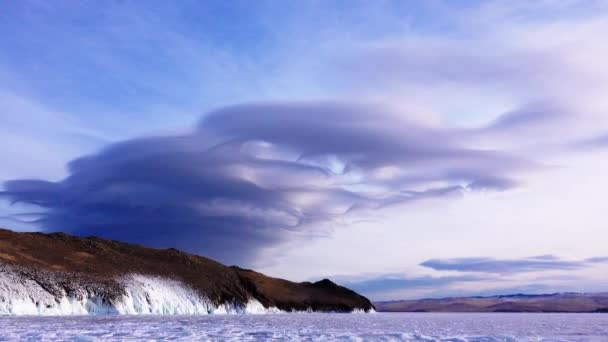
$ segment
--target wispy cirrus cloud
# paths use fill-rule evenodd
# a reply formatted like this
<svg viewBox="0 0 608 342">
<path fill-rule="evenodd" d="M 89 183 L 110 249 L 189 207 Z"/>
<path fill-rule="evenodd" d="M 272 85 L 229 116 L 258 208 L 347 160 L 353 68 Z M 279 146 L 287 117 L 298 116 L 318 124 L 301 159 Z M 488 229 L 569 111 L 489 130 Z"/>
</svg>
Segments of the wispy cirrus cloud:
<svg viewBox="0 0 608 342">
<path fill-rule="evenodd" d="M 607 104 L 601 95 L 608 89 L 608 75 L 604 57 L 608 52 L 594 33 L 608 30 L 608 23 L 601 10 L 606 4 L 591 4 L 574 8 L 567 6 L 514 3 L 506 6 L 491 2 L 468 10 L 454 11 L 453 20 L 447 23 L 456 34 L 430 32 L 418 35 L 407 35 L 355 45 L 335 68 L 342 71 L 343 86 L 352 89 L 358 94 L 370 94 L 398 105 L 411 106 L 416 103 L 424 106 L 431 113 L 439 112 L 443 120 L 452 121 L 459 125 L 466 121 L 487 124 L 479 132 L 480 142 L 494 146 L 498 143 L 520 150 L 546 151 L 558 145 L 561 151 L 570 143 L 599 134 L 607 124 L 605 110 Z M 484 20 L 469 20 L 473 16 Z M 382 95 L 376 92 L 383 88 Z"/>
</svg>

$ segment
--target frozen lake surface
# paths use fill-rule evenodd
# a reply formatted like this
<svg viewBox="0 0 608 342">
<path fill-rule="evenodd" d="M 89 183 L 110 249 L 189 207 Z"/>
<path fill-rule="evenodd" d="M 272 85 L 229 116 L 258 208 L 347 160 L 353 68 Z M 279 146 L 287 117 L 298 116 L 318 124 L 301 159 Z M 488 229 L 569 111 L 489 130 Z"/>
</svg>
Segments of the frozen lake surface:
<svg viewBox="0 0 608 342">
<path fill-rule="evenodd" d="M 67 341 L 146 340 L 213 341 L 275 341 L 290 340 L 323 341 L 474 341 L 482 342 L 501 341 L 608 341 L 608 314 L 529 314 L 507 313 L 478 314 L 458 313 L 379 313 L 375 314 L 292 314 L 181 316 L 108 316 L 36 317 L 30 316 L 0 317 L 0 341 Z"/>
</svg>

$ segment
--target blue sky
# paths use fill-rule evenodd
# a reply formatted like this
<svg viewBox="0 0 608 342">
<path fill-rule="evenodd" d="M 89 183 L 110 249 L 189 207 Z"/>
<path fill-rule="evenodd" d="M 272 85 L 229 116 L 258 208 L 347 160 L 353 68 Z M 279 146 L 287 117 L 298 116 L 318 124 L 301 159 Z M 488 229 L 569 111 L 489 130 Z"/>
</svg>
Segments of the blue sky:
<svg viewBox="0 0 608 342">
<path fill-rule="evenodd" d="M 604 242 L 607 236 L 603 222 L 608 124 L 606 93 L 608 86 L 608 51 L 601 40 L 608 29 L 606 1 L 290 1 L 205 1 L 156 2 L 152 1 L 64 2 L 24 1 L 0 4 L 0 97 L 1 182 L 0 225 L 17 230 L 67 231 L 79 235 L 96 235 L 164 247 L 173 246 L 294 280 L 332 277 L 376 299 L 517 292 L 600 291 L 608 289 Z"/>
</svg>

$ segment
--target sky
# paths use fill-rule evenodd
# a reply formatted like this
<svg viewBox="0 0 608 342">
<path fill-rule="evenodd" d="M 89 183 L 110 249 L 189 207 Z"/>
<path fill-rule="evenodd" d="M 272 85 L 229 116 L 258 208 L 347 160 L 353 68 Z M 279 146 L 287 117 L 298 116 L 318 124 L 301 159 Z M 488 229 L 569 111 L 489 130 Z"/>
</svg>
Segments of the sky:
<svg viewBox="0 0 608 342">
<path fill-rule="evenodd" d="M 605 194 L 608 189 L 608 48 L 603 41 L 608 31 L 608 1 L 337 1 L 104 1 L 23 1 L 0 4 L 0 183 L 0 226 L 19 231 L 62 231 L 82 236 L 93 235 L 161 248 L 174 247 L 297 282 L 328 277 L 376 300 L 517 293 L 590 292 L 608 291 L 608 262 Z"/>
</svg>

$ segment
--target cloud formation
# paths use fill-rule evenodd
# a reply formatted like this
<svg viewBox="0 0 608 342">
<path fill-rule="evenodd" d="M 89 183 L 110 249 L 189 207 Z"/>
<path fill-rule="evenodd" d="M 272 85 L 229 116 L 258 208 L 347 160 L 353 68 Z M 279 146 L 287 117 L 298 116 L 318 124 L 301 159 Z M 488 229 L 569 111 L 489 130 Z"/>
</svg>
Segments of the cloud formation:
<svg viewBox="0 0 608 342">
<path fill-rule="evenodd" d="M 165 247 L 173 246 L 217 258 L 225 262 L 251 263 L 259 249 L 272 246 L 296 235 L 318 233 L 319 227 L 345 215 L 423 199 L 442 197 L 480 189 L 503 190 L 517 185 L 514 174 L 529 167 L 529 163 L 503 152 L 474 149 L 460 131 L 424 126 L 377 106 L 324 102 L 246 104 L 223 108 L 204 116 L 194 132 L 182 135 L 138 138 L 109 145 L 99 153 L 78 158 L 69 163 L 69 176 L 58 182 L 29 179 L 7 181 L 1 195 L 13 202 L 37 205 L 45 210 L 38 222 L 44 229 L 66 231 L 82 235 L 95 235 Z"/>
<path fill-rule="evenodd" d="M 389 293 L 393 291 L 404 290 L 408 290 L 421 288 L 426 289 L 436 289 L 457 283 L 468 282 L 475 282 L 488 280 L 488 277 L 483 277 L 475 275 L 462 275 L 434 277 L 428 276 L 410 277 L 406 277 L 399 275 L 391 275 L 389 274 L 363 280 L 346 280 L 339 281 L 346 286 L 353 289 L 358 292 L 369 295 L 380 295 L 384 293 Z"/>
<path fill-rule="evenodd" d="M 420 274 L 416 276 L 392 273 L 363 276 L 338 276 L 334 278 L 342 284 L 376 300 L 391 300 L 411 298 L 438 298 L 452 296 L 484 296 L 502 294 L 527 293 L 546 293 L 570 291 L 581 291 L 580 283 L 588 283 L 584 286 L 595 291 L 604 289 L 602 282 L 596 283 L 582 276 L 589 269 L 603 269 L 608 263 L 608 257 L 595 257 L 579 260 L 566 260 L 554 255 L 541 255 L 516 259 L 498 259 L 486 257 L 471 258 L 431 259 L 424 262 L 419 265 L 434 270 L 433 275 Z"/>
<path fill-rule="evenodd" d="M 573 291 L 573 288 L 569 286 L 568 281 L 580 281 L 580 278 L 574 276 L 569 278 L 563 277 L 559 279 L 537 279 L 533 281 L 514 281 L 508 277 L 491 274 L 470 274 L 435 276 L 423 276 L 411 277 L 395 274 L 386 274 L 364 279 L 336 278 L 339 283 L 365 295 L 375 301 L 387 301 L 408 299 L 437 298 L 468 296 L 484 296 L 505 295 L 521 293 L 526 294 L 543 294 L 557 292 Z M 567 281 L 556 286 L 556 280 Z"/>
<path fill-rule="evenodd" d="M 175 247 L 298 281 L 337 274 L 352 274 L 343 283 L 376 298 L 393 299 L 407 297 L 606 289 L 606 257 L 570 261 L 550 256 L 519 259 L 543 251 L 568 251 L 574 255 L 603 255 L 605 230 L 602 226 L 608 128 L 608 51 L 602 33 L 608 32 L 607 2 L 580 1 L 486 1 L 464 5 L 451 1 L 295 2 L 278 6 L 275 2 L 229 3 L 218 1 L 169 3 L 107 2 L 103 9 L 72 3 L 15 2 L 5 7 L 0 33 L 14 38 L 0 41 L 0 80 L 11 87 L 0 87 L 0 161 L 0 183 L 11 179 L 0 191 L 0 226 L 18 230 L 65 231 L 81 235 L 95 235 L 161 247 Z M 488 258 L 432 259 L 419 268 L 420 261 L 439 255 L 458 257 L 480 255 Z M 207 113 L 188 134 L 173 131 L 198 120 L 201 112 Z M 383 246 L 362 261 L 360 254 L 371 246 Z M 294 102 L 333 98 L 342 102 Z M 150 132 L 174 132 L 164 136 L 149 136 Z M 408 269 L 408 274 L 393 274 L 395 269 Z M 418 203 L 448 197 L 441 203 Z"/>
<path fill-rule="evenodd" d="M 420 265 L 426 267 L 439 271 L 478 272 L 483 273 L 512 274 L 539 271 L 562 270 L 578 270 L 589 266 L 593 263 L 602 263 L 608 261 L 608 258 L 600 257 L 583 260 L 564 260 L 558 257 L 551 255 L 544 255 L 518 259 L 498 259 L 486 257 L 455 258 L 451 259 L 430 259 L 421 263 Z"/>
</svg>

